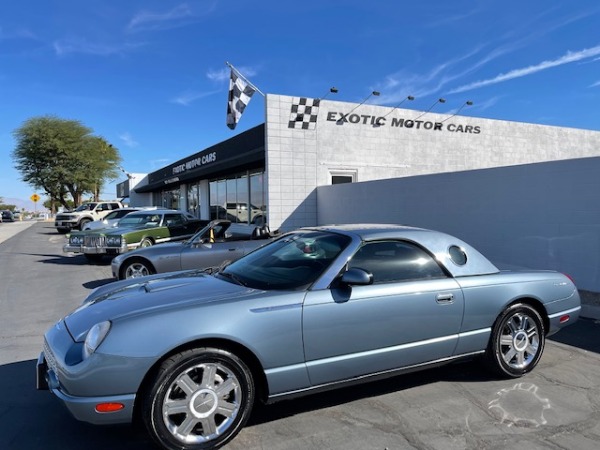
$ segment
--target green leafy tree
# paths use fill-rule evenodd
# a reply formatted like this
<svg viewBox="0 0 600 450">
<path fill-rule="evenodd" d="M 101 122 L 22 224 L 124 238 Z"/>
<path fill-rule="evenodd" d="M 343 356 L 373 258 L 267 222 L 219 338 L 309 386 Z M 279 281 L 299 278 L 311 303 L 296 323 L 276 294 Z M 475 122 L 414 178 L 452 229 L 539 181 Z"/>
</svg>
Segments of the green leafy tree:
<svg viewBox="0 0 600 450">
<path fill-rule="evenodd" d="M 97 198 L 97 194 L 104 182 L 117 178 L 119 164 L 121 160 L 118 150 L 101 137 L 92 135 L 92 130 L 75 120 L 66 120 L 51 116 L 29 118 L 21 127 L 13 132 L 17 143 L 12 155 L 16 168 L 20 173 L 23 180 L 37 190 L 43 190 L 50 198 L 51 204 L 58 203 L 68 209 L 70 195 L 76 205 L 81 204 L 82 195 L 91 194 Z"/>
</svg>

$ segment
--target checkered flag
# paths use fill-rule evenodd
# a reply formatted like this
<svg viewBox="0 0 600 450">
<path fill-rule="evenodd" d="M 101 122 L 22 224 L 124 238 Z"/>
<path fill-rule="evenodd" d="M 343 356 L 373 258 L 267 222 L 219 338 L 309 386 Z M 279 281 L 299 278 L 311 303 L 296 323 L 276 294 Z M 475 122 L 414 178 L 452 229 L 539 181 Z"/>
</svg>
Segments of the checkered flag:
<svg viewBox="0 0 600 450">
<path fill-rule="evenodd" d="M 228 127 L 233 130 L 239 121 L 246 107 L 250 101 L 252 96 L 256 91 L 254 87 L 231 66 L 230 84 L 227 109 L 227 118 L 226 122 Z"/>
<path fill-rule="evenodd" d="M 288 128 L 308 130 L 308 129 L 313 130 L 316 128 L 317 117 L 320 103 L 320 99 L 300 98 L 294 98 L 292 105 Z"/>
</svg>

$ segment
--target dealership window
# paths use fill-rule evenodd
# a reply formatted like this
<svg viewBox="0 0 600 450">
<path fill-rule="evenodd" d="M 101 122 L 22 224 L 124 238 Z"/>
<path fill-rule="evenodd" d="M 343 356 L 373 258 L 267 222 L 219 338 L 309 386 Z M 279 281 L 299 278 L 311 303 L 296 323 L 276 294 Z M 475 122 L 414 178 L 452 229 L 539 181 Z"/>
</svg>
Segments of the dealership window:
<svg viewBox="0 0 600 450">
<path fill-rule="evenodd" d="M 354 170 L 330 170 L 330 184 L 334 185 L 337 184 L 349 183 L 353 183 L 357 181 L 357 172 Z"/>
<path fill-rule="evenodd" d="M 179 209 L 180 201 L 180 191 L 181 190 L 177 189 L 162 191 L 161 196 L 161 200 L 162 207 L 170 209 Z"/>
<path fill-rule="evenodd" d="M 225 179 L 213 180 L 209 183 L 210 199 L 210 219 L 226 219 L 240 223 L 266 224 L 265 188 L 264 175 L 263 171 L 258 172 L 247 172 L 230 177 Z"/>
<path fill-rule="evenodd" d="M 200 210 L 199 183 L 188 185 L 187 200 L 187 211 L 193 215 L 198 218 L 200 217 Z"/>
</svg>

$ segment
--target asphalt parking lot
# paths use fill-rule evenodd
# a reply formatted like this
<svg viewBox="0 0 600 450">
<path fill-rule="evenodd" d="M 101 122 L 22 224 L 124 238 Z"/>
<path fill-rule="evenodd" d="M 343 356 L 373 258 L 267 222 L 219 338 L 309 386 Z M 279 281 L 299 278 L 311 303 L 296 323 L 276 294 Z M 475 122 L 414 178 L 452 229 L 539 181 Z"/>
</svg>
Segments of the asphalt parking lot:
<svg viewBox="0 0 600 450">
<path fill-rule="evenodd" d="M 226 449 L 231 450 L 276 449 L 480 449 L 520 448 L 535 449 L 600 449 L 600 323 L 592 319 L 584 319 L 549 339 L 541 362 L 534 372 L 518 380 L 493 379 L 476 362 L 458 364 L 277 404 L 255 410 L 249 423 Z M 93 426 L 75 421 L 51 393 L 35 391 L 35 361 L 40 352 L 43 333 L 59 318 L 76 307 L 93 288 L 111 282 L 109 261 L 90 266 L 83 256 L 68 256 L 61 253 L 65 237 L 57 233 L 50 222 L 22 223 L 0 224 L 0 384 L 3 388 L 0 409 L 0 449 L 148 449 L 151 444 L 142 432 L 129 426 Z"/>
</svg>

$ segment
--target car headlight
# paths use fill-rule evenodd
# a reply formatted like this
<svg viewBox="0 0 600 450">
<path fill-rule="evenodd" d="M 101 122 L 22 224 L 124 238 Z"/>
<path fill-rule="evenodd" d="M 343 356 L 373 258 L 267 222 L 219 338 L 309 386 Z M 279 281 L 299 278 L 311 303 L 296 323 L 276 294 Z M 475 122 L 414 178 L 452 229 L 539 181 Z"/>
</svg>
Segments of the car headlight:
<svg viewBox="0 0 600 450">
<path fill-rule="evenodd" d="M 69 239 L 71 244 L 76 245 L 82 245 L 84 241 L 83 237 L 81 236 L 70 236 Z"/>
<path fill-rule="evenodd" d="M 117 246 L 117 247 L 121 245 L 121 236 L 107 236 L 106 239 L 106 245 L 109 246 Z"/>
<path fill-rule="evenodd" d="M 107 335 L 111 327 L 111 321 L 105 321 L 96 324 L 90 329 L 85 339 L 83 350 L 83 358 L 84 360 L 91 356 L 103 341 Z"/>
</svg>

